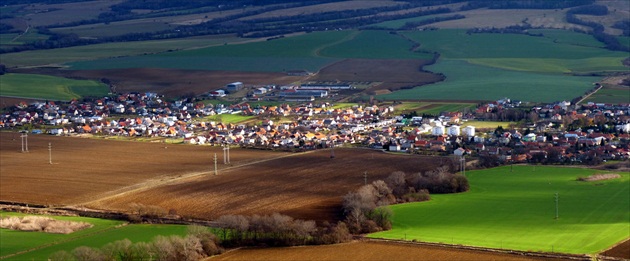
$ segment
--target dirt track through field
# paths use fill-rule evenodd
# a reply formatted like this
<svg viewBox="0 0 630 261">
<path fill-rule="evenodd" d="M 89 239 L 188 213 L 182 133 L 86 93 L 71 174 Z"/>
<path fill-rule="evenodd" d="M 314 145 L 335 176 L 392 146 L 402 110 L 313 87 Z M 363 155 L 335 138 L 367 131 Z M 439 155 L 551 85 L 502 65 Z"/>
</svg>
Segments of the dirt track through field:
<svg viewBox="0 0 630 261">
<path fill-rule="evenodd" d="M 425 157 L 416 155 L 394 154 L 364 149 L 337 149 L 335 159 L 330 159 L 330 151 L 325 150 L 296 154 L 289 157 L 279 157 L 233 168 L 227 169 L 217 176 L 211 175 L 198 175 L 155 186 L 92 202 L 87 207 L 120 211 L 131 211 L 131 205 L 136 204 L 152 205 L 175 211 L 180 215 L 200 219 L 212 220 L 226 214 L 259 215 L 277 212 L 289 215 L 295 218 L 322 221 L 337 221 L 340 217 L 342 197 L 367 182 L 385 178 L 395 171 L 402 171 L 410 174 L 434 169 L 442 164 L 439 157 Z M 368 180 L 363 180 L 366 173 Z"/>
<path fill-rule="evenodd" d="M 188 179 L 194 178 L 207 175 L 215 175 L 214 171 L 204 171 L 200 172 L 193 172 L 179 175 L 175 177 L 168 177 L 157 179 L 149 180 L 126 187 L 121 188 L 104 194 L 95 196 L 94 199 L 87 201 L 74 204 L 76 206 L 83 206 L 97 204 L 97 202 L 109 200 L 109 199 L 123 196 L 127 194 L 140 192 L 164 185 L 175 183 Z M 269 161 L 298 155 L 305 153 L 309 153 L 314 151 L 308 151 L 294 154 L 285 154 L 281 156 L 255 161 L 233 166 L 222 168 L 218 175 L 224 172 L 234 169 L 244 167 Z"/>
</svg>

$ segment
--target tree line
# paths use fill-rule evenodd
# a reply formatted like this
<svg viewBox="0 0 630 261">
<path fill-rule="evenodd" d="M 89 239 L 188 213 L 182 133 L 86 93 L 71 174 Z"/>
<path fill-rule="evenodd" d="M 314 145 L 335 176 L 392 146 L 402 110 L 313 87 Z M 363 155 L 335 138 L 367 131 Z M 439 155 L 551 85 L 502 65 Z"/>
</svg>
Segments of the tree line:
<svg viewBox="0 0 630 261">
<path fill-rule="evenodd" d="M 469 184 L 467 178 L 460 174 L 451 172 L 450 169 L 457 164 L 450 162 L 450 166 L 446 165 L 421 173 L 421 172 L 408 175 L 406 173 L 399 171 L 394 172 L 384 180 L 378 180 L 360 187 L 358 190 L 346 194 L 343 198 L 343 212 L 345 217 L 345 221 L 351 233 L 357 234 L 362 233 L 371 233 L 383 230 L 390 230 L 392 225 L 391 222 L 392 212 L 387 206 L 391 204 L 408 202 L 425 201 L 430 200 L 430 193 L 440 194 L 465 192 L 469 190 Z"/>
<path fill-rule="evenodd" d="M 593 4 L 584 6 L 575 7 L 567 11 L 566 16 L 567 22 L 592 28 L 591 33 L 595 39 L 605 44 L 607 49 L 615 51 L 630 51 L 629 47 L 622 44 L 618 41 L 617 37 L 608 34 L 604 32 L 605 30 L 604 26 L 596 22 L 583 20 L 576 16 L 579 14 L 586 15 L 602 16 L 608 14 L 608 9 L 606 6 Z"/>
</svg>

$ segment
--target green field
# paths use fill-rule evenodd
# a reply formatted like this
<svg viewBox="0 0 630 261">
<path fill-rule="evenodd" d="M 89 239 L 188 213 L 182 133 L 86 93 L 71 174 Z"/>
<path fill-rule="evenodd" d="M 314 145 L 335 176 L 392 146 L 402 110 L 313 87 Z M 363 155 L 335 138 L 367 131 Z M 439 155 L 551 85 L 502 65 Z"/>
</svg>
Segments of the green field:
<svg viewBox="0 0 630 261">
<path fill-rule="evenodd" d="M 476 107 L 476 103 L 462 103 L 436 102 L 403 102 L 395 106 L 395 110 L 406 112 L 410 112 L 415 111 L 419 115 L 425 114 L 436 115 L 440 114 L 442 112 L 450 112 L 461 111 L 467 108 L 472 110 Z"/>
<path fill-rule="evenodd" d="M 6 96 L 41 99 L 60 100 L 69 100 L 86 96 L 103 96 L 108 94 L 109 88 L 104 84 L 89 80 L 76 80 L 44 75 L 24 74 L 16 74 L 11 73 L 0 76 L 0 81 L 2 84 L 0 91 L 0 96 Z"/>
<path fill-rule="evenodd" d="M 471 185 L 471 190 L 465 193 L 445 195 L 432 195 L 432 199 L 427 202 L 404 204 L 391 206 L 394 213 L 392 230 L 371 234 L 370 237 L 426 241 L 518 250 L 590 254 L 597 253 L 617 243 L 630 237 L 630 173 L 620 172 L 621 178 L 607 181 L 585 182 L 576 181 L 576 177 L 592 175 L 603 171 L 580 168 L 570 168 L 535 166 L 514 166 L 514 172 L 507 166 L 497 168 L 466 172 Z M 558 207 L 558 219 L 554 219 L 556 215 L 555 193 L 559 194 Z"/>
<path fill-rule="evenodd" d="M 621 104 L 630 104 L 630 87 L 625 87 L 611 88 L 605 87 L 590 96 L 589 98 L 585 99 L 583 103 L 588 102 L 600 103 Z"/>
<path fill-rule="evenodd" d="M 182 225 L 154 225 L 138 224 L 122 226 L 117 226 L 124 222 L 118 221 L 79 217 L 54 217 L 55 219 L 88 222 L 94 224 L 94 227 L 81 231 L 65 235 L 61 234 L 53 234 L 38 232 L 23 232 L 4 229 L 0 229 L 2 240 L 2 245 L 0 257 L 26 250 L 36 248 L 36 250 L 6 258 L 6 260 L 45 260 L 52 254 L 58 251 L 63 250 L 70 251 L 79 246 L 101 247 L 108 243 L 127 238 L 133 242 L 148 242 L 158 235 L 185 235 L 187 227 Z M 17 215 L 24 215 L 15 213 L 3 212 L 0 216 Z"/>
<path fill-rule="evenodd" d="M 319 51 L 330 43 L 341 41 L 351 37 L 352 31 L 336 31 L 334 32 L 317 32 L 304 35 L 279 39 L 270 41 L 233 45 L 226 45 L 199 49 L 152 55 L 99 60 L 82 62 L 70 63 L 71 69 L 83 69 L 139 68 L 148 67 L 205 70 L 255 71 L 278 72 L 301 69 L 315 71 L 324 66 L 338 60 L 337 58 L 327 58 L 318 56 Z"/>
<path fill-rule="evenodd" d="M 535 102 L 549 102 L 565 100 L 569 100 L 592 88 L 594 82 L 599 81 L 599 77 L 584 77 L 523 72 L 514 71 L 470 64 L 462 60 L 443 59 L 434 65 L 426 67 L 427 70 L 446 74 L 446 80 L 435 84 L 399 91 L 384 95 L 379 95 L 378 99 L 393 100 L 409 100 L 413 99 L 426 100 L 470 100 L 474 101 L 489 100 L 496 100 L 506 97 L 516 100 Z"/>
<path fill-rule="evenodd" d="M 426 53 L 412 52 L 409 50 L 413 47 L 413 43 L 395 34 L 392 34 L 387 31 L 363 31 L 350 40 L 325 48 L 321 51 L 321 55 L 328 57 L 347 58 L 372 59 L 431 59 L 433 55 Z"/>
<path fill-rule="evenodd" d="M 213 121 L 225 123 L 231 123 L 233 124 L 245 122 L 250 120 L 256 118 L 255 116 L 251 116 L 239 114 L 218 114 L 220 115 L 215 115 L 204 117 L 204 121 Z"/>
<path fill-rule="evenodd" d="M 536 34 L 543 34 L 543 36 L 533 36 L 521 34 L 467 34 L 465 30 L 453 29 L 405 32 L 405 35 L 421 44 L 421 51 L 441 53 L 441 58 L 437 63 L 424 69 L 438 73 L 443 73 L 447 77 L 445 81 L 423 87 L 398 91 L 377 97 L 387 100 L 407 100 L 411 99 L 428 100 L 494 100 L 506 97 L 519 100 L 537 102 L 550 102 L 562 100 L 570 100 L 592 87 L 592 83 L 598 81 L 598 77 L 573 76 L 573 74 L 628 71 L 620 62 L 629 55 L 625 52 L 614 52 L 601 48 L 601 43 L 597 42 L 592 36 L 573 32 L 557 30 L 532 30 Z"/>
<path fill-rule="evenodd" d="M 501 122 L 499 121 L 467 121 L 462 123 L 461 127 L 473 126 L 477 129 L 484 129 L 482 128 L 489 129 L 494 129 L 498 127 L 499 126 L 503 126 L 501 127 L 506 128 L 510 125 L 516 124 L 516 122 L 508 121 Z"/>
<path fill-rule="evenodd" d="M 226 45 L 152 55 L 106 59 L 69 63 L 71 69 L 85 70 L 92 69 L 132 68 L 152 67 L 182 69 L 248 71 L 281 72 L 289 70 L 304 69 L 312 71 L 316 71 L 325 66 L 341 59 L 348 58 L 375 59 L 427 59 L 432 57 L 428 54 L 419 52 L 415 53 L 409 50 L 413 44 L 400 36 L 381 31 L 359 31 L 349 30 L 343 31 L 315 32 L 302 35 L 261 42 L 232 45 Z"/>
<path fill-rule="evenodd" d="M 55 64 L 59 65 L 65 63 L 76 61 L 94 60 L 115 57 L 135 56 L 139 55 L 163 52 L 170 50 L 184 49 L 220 45 L 227 43 L 235 43 L 247 40 L 230 35 L 222 35 L 220 36 L 196 37 L 161 40 L 132 42 L 116 43 L 110 43 L 82 46 L 44 50 L 27 51 L 15 53 L 8 53 L 0 55 L 2 59 L 2 63 L 9 67 L 38 66 Z"/>
</svg>

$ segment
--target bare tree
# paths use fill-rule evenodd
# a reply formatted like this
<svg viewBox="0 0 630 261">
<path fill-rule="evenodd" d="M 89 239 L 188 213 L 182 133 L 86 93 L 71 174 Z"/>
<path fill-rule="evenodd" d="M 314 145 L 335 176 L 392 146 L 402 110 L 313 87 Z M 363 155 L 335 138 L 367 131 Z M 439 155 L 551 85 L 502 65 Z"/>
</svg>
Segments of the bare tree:
<svg viewBox="0 0 630 261">
<path fill-rule="evenodd" d="M 85 246 L 81 246 L 81 247 L 76 248 L 72 251 L 72 255 L 73 255 L 75 260 L 80 261 L 103 261 L 107 260 L 106 256 L 98 249 Z"/>
<path fill-rule="evenodd" d="M 406 180 L 406 175 L 404 172 L 400 171 L 395 171 L 397 172 L 394 172 L 384 180 L 387 185 L 392 189 L 392 193 L 397 197 L 401 197 L 403 195 L 408 192 L 408 186 Z"/>
<path fill-rule="evenodd" d="M 49 256 L 48 260 L 53 261 L 72 261 L 76 260 L 74 256 L 70 253 L 66 251 L 58 251 Z"/>
</svg>

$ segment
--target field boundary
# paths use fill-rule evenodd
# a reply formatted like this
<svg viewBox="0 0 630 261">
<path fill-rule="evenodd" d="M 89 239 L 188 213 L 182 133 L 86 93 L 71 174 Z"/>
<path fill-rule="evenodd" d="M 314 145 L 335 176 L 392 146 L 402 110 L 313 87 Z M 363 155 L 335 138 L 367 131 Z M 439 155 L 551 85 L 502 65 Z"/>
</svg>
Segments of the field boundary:
<svg viewBox="0 0 630 261">
<path fill-rule="evenodd" d="M 500 253 L 523 256 L 527 256 L 549 258 L 559 259 L 566 260 L 592 260 L 593 257 L 589 255 L 582 255 L 561 253 L 549 252 L 532 252 L 515 250 L 490 248 L 472 246 L 456 244 L 437 243 L 433 242 L 417 241 L 411 241 L 390 239 L 378 238 L 367 238 L 363 237 L 361 240 L 377 242 L 392 242 L 404 244 L 417 245 L 440 247 L 464 250 L 484 251 L 485 252 Z"/>
</svg>

